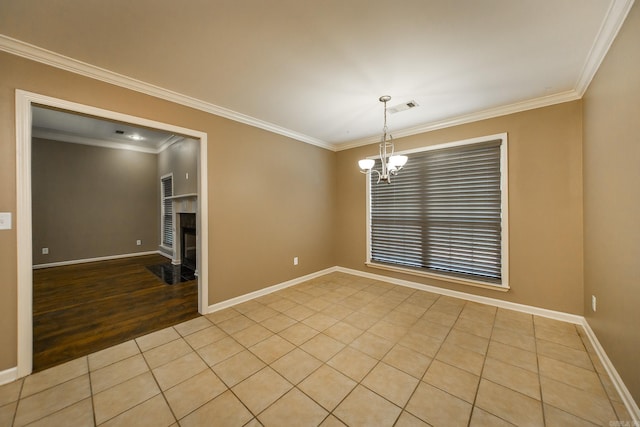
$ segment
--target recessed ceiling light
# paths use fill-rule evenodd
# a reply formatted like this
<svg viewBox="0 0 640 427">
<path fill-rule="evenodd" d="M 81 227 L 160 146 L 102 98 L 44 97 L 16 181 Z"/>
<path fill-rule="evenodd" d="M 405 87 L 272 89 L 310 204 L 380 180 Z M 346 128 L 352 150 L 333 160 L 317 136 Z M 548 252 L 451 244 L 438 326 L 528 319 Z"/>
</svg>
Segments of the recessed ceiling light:
<svg viewBox="0 0 640 427">
<path fill-rule="evenodd" d="M 132 134 L 127 136 L 129 137 L 129 138 L 136 141 L 139 141 L 144 139 L 143 137 L 137 134 Z"/>
</svg>

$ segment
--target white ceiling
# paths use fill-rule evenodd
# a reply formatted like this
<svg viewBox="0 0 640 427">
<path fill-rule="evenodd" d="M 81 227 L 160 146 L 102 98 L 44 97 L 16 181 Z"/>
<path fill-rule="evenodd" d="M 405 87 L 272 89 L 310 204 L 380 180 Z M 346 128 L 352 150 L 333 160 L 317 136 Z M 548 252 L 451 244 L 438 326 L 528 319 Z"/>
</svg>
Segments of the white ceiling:
<svg viewBox="0 0 640 427">
<path fill-rule="evenodd" d="M 19 53 L 37 46 L 41 57 L 54 53 L 83 62 L 72 66 L 86 70 L 87 64 L 111 72 L 112 78 L 196 107 L 332 149 L 338 149 L 375 141 L 382 129 L 382 105 L 377 101 L 380 95 L 391 95 L 390 107 L 415 99 L 420 107 L 389 116 L 389 127 L 395 137 L 466 121 L 561 102 L 581 97 L 634 0 L 328 0 L 316 1 L 294 0 L 120 0 L 98 1 L 74 0 L 9 0 L 0 2 L 0 48 Z"/>
</svg>

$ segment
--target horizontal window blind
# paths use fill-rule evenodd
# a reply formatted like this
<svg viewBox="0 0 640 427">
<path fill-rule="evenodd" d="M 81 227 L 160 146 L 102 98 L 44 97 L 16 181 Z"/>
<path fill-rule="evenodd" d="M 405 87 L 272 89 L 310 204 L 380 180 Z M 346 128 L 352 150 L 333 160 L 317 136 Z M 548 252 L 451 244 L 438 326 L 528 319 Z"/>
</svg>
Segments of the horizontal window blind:
<svg viewBox="0 0 640 427">
<path fill-rule="evenodd" d="M 411 153 L 406 165 L 390 184 L 377 183 L 377 176 L 371 176 L 371 235 L 371 261 L 391 264 L 497 283 L 501 282 L 501 156 L 500 150 L 501 140 L 468 145 Z"/>
<path fill-rule="evenodd" d="M 173 223 L 172 200 L 169 198 L 173 195 L 172 176 L 168 176 L 161 179 L 162 193 L 162 244 L 171 248 L 173 244 Z"/>
</svg>

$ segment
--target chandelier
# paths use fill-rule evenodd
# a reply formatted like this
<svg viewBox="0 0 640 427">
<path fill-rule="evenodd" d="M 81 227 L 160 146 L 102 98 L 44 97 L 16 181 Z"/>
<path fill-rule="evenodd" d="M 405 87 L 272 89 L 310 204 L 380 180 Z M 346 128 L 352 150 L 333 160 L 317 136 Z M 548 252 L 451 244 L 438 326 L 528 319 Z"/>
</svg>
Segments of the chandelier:
<svg viewBox="0 0 640 427">
<path fill-rule="evenodd" d="M 387 120 L 387 103 L 391 98 L 389 95 L 379 97 L 379 101 L 384 103 L 384 125 L 383 129 L 382 140 L 379 146 L 379 154 L 381 162 L 381 171 L 372 168 L 375 166 L 375 159 L 363 159 L 358 162 L 361 172 L 367 175 L 374 172 L 378 174 L 378 183 L 382 182 L 391 183 L 391 176 L 395 176 L 403 167 L 406 163 L 408 158 L 404 155 L 394 155 L 394 150 L 393 137 L 388 133 Z"/>
</svg>

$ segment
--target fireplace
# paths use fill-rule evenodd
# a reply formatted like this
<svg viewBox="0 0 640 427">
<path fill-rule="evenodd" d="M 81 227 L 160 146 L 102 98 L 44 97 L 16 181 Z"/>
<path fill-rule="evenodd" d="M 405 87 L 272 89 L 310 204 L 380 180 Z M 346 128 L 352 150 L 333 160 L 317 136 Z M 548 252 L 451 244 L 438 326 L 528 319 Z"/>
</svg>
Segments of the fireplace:
<svg viewBox="0 0 640 427">
<path fill-rule="evenodd" d="M 181 252 L 180 254 L 181 264 L 186 267 L 196 270 L 197 249 L 197 244 L 196 213 L 179 213 L 180 235 L 180 248 Z"/>
</svg>

